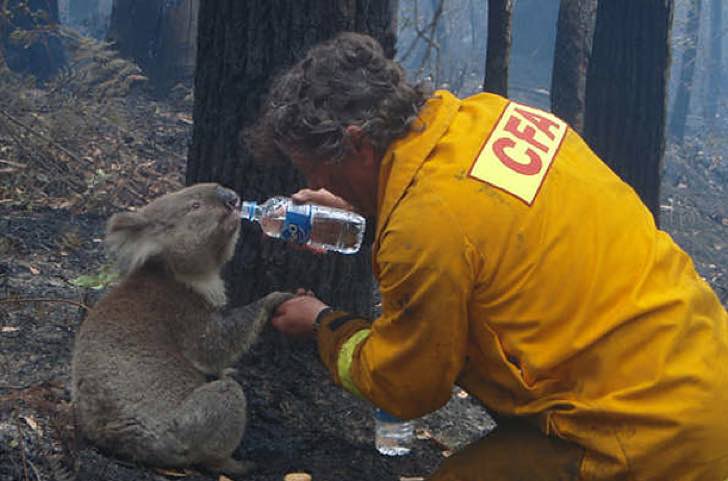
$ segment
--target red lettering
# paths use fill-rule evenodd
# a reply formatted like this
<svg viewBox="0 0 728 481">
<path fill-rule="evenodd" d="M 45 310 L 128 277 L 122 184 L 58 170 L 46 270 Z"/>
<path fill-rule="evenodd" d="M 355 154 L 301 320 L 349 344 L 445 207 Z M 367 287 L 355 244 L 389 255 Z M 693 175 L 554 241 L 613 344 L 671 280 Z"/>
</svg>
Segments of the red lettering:
<svg viewBox="0 0 728 481">
<path fill-rule="evenodd" d="M 525 152 L 531 161 L 526 164 L 518 162 L 508 155 L 506 149 L 512 148 L 517 144 L 506 136 L 497 140 L 493 144 L 493 151 L 497 158 L 507 167 L 514 171 L 524 175 L 534 175 L 540 173 L 542 166 L 542 162 L 538 154 L 528 147 Z"/>
<path fill-rule="evenodd" d="M 549 137 L 549 139 L 554 140 L 556 134 L 551 132 L 551 127 L 556 127 L 558 132 L 558 123 L 551 120 L 542 116 L 536 114 L 519 108 L 515 108 L 514 110 L 521 115 L 528 121 Z"/>
<path fill-rule="evenodd" d="M 508 120 L 504 128 L 505 131 L 509 132 L 519 139 L 525 141 L 544 152 L 548 152 L 548 148 L 544 145 L 535 139 L 536 131 L 533 127 L 527 126 L 521 131 L 517 130 L 522 120 L 512 115 Z"/>
</svg>

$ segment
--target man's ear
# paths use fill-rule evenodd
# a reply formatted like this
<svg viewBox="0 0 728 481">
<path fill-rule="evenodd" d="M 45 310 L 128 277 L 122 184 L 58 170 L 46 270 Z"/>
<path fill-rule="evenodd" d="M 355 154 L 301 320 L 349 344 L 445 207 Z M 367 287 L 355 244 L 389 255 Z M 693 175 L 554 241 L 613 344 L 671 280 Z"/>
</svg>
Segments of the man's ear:
<svg viewBox="0 0 728 481">
<path fill-rule="evenodd" d="M 349 142 L 349 146 L 357 157 L 366 161 L 370 161 L 374 159 L 374 148 L 366 132 L 362 128 L 361 126 L 355 125 L 350 125 L 345 128 Z"/>
</svg>

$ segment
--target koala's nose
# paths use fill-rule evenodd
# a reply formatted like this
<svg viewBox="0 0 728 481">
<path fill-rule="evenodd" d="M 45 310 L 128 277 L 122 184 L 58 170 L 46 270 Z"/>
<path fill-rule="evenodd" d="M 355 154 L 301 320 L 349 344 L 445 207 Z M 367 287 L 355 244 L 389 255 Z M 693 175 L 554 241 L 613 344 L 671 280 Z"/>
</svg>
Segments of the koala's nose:
<svg viewBox="0 0 728 481">
<path fill-rule="evenodd" d="M 237 208 L 240 203 L 240 199 L 236 193 L 230 189 L 225 188 L 221 186 L 216 186 L 216 194 L 218 198 L 227 206 L 233 208 Z"/>
</svg>

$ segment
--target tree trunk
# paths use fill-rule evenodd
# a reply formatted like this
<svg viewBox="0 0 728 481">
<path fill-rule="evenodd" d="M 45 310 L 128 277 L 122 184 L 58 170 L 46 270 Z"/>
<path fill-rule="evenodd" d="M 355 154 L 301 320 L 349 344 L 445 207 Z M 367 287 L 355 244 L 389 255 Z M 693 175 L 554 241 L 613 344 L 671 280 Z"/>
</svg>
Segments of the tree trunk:
<svg viewBox="0 0 728 481">
<path fill-rule="evenodd" d="M 108 37 L 116 46 L 122 56 L 132 59 L 139 64 L 152 81 L 153 85 L 162 93 L 176 82 L 187 80 L 191 82 L 194 70 L 197 29 L 197 12 L 199 8 L 199 0 L 114 0 L 113 4 Z"/>
<path fill-rule="evenodd" d="M 431 0 L 431 8 L 434 13 L 433 19 L 434 23 L 432 31 L 432 37 L 435 47 L 432 53 L 434 59 L 432 72 L 434 85 L 439 89 L 446 80 L 445 73 L 448 69 L 445 64 L 447 59 L 448 45 L 447 19 L 444 13 L 444 6 L 445 0 Z"/>
<path fill-rule="evenodd" d="M 670 60 L 670 36 L 673 8 L 673 0 L 611 0 L 599 2 L 596 23 L 592 55 L 588 70 L 584 137 L 599 156 L 618 174 L 635 189 L 657 220 L 659 203 L 659 170 L 665 143 L 665 121 L 667 84 Z"/>
<path fill-rule="evenodd" d="M 511 24 L 513 0 L 488 0 L 488 41 L 487 46 L 484 91 L 495 93 L 507 97 L 508 69 L 510 57 L 511 39 Z"/>
<path fill-rule="evenodd" d="M 156 54 L 158 50 L 158 34 L 162 19 L 164 0 L 114 0 L 111 14 L 108 37 L 109 41 L 113 42 L 122 56 L 133 60 L 148 73 L 153 67 L 156 61 Z"/>
<path fill-rule="evenodd" d="M 690 103 L 691 95 L 693 88 L 693 81 L 696 64 L 697 50 L 699 39 L 700 22 L 702 0 L 691 0 L 688 7 L 686 31 L 686 40 L 681 62 L 680 78 L 674 102 L 671 123 L 671 129 L 673 137 L 678 144 L 683 144 Z"/>
<path fill-rule="evenodd" d="M 7 0 L 0 7 L 0 58 L 12 71 L 33 75 L 40 83 L 52 78 L 66 62 L 65 50 L 57 32 L 59 21 L 58 0 Z"/>
<path fill-rule="evenodd" d="M 160 88 L 165 91 L 175 82 L 184 82 L 192 85 L 193 81 L 196 57 L 197 31 L 197 18 L 199 7 L 199 0 L 178 0 L 174 2 L 167 2 L 161 27 L 157 67 L 153 77 L 159 79 Z"/>
<path fill-rule="evenodd" d="M 187 182 L 216 181 L 231 187 L 246 199 L 264 200 L 272 195 L 293 193 L 304 185 L 304 179 L 290 165 L 276 166 L 255 163 L 239 139 L 240 129 L 255 121 L 272 75 L 295 61 L 307 48 L 344 30 L 367 32 L 379 39 L 390 56 L 394 54 L 396 2 L 356 0 L 341 2 L 314 0 L 295 2 L 260 0 L 241 2 L 234 0 L 202 0 L 199 15 L 199 38 L 195 83 L 194 130 L 188 163 Z M 304 252 L 297 252 L 280 242 L 264 237 L 257 226 L 244 224 L 236 257 L 229 265 L 228 276 L 231 298 L 237 304 L 247 302 L 276 289 L 311 288 L 324 301 L 360 314 L 369 315 L 372 308 L 370 254 L 365 246 L 357 256 L 333 255 L 317 256 Z M 369 222 L 368 231 L 375 225 Z"/>
<path fill-rule="evenodd" d="M 552 74 L 551 101 L 552 112 L 570 124 L 573 129 L 580 133 L 583 131 L 586 94 L 586 82 L 589 59 L 591 53 L 597 4 L 597 0 L 561 0 L 559 13 Z"/>
<path fill-rule="evenodd" d="M 715 127 L 717 116 L 717 110 L 721 93 L 722 65 L 722 47 L 723 33 L 722 29 L 723 5 L 724 0 L 712 0 L 710 9 L 709 52 L 709 60 L 707 63 L 707 89 L 704 98 L 705 102 L 704 107 L 704 115 L 707 128 L 711 130 Z"/>
</svg>

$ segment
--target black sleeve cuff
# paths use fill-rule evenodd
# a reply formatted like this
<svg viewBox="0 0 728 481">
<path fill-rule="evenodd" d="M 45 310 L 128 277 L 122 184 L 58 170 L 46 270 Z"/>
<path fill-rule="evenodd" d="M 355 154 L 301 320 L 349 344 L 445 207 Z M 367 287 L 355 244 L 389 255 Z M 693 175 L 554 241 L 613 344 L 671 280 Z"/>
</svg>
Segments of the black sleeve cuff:
<svg viewBox="0 0 728 481">
<path fill-rule="evenodd" d="M 324 308 L 318 313 L 318 314 L 314 322 L 314 325 L 317 330 L 320 326 L 322 319 L 328 314 L 334 311 L 335 309 L 329 306 L 328 306 Z"/>
</svg>

